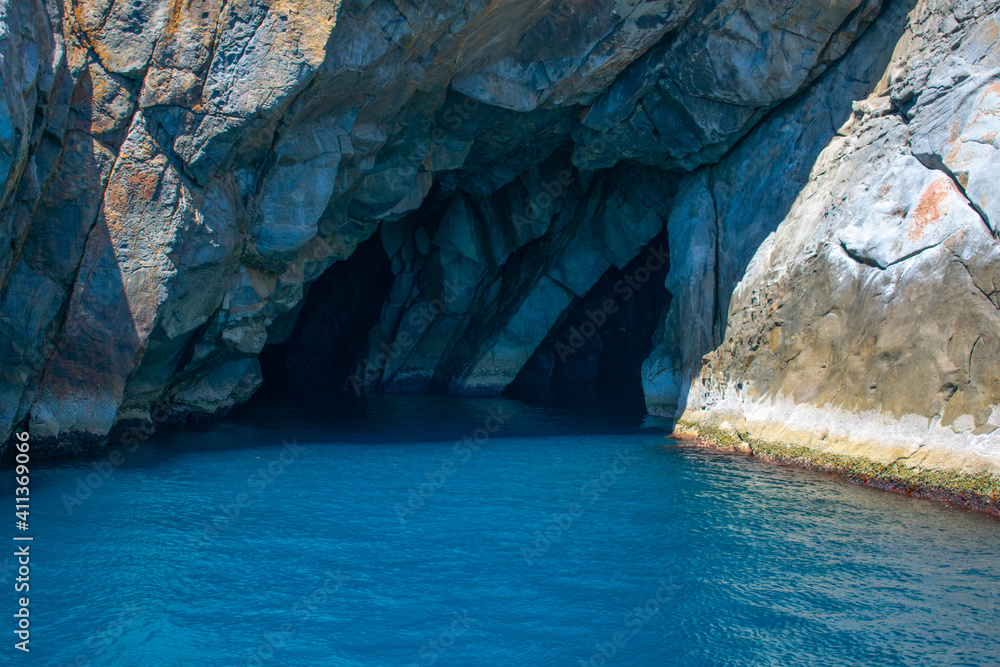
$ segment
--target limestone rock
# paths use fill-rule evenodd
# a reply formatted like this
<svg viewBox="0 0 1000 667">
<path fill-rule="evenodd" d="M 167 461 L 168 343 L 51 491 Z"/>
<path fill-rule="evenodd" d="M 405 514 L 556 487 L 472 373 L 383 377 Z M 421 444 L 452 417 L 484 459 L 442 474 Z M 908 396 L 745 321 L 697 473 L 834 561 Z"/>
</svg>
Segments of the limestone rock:
<svg viewBox="0 0 1000 667">
<path fill-rule="evenodd" d="M 72 454 L 150 433 L 158 425 L 223 413 L 249 396 L 275 367 L 347 389 L 497 394 L 527 369 L 538 383 L 622 372 L 655 343 L 642 374 L 649 409 L 707 423 L 727 420 L 749 432 L 814 443 L 831 419 L 858 425 L 873 456 L 891 456 L 930 443 L 914 461 L 974 466 L 997 459 L 997 277 L 998 74 L 996 1 L 914 0 L 743 3 L 732 0 L 492 0 L 429 2 L 422 0 L 196 0 L 184 4 L 158 0 L 0 0 L 0 443 L 19 427 L 33 431 L 41 453 Z M 575 367 L 554 367 L 560 337 L 662 244 L 666 286 L 590 340 Z M 855 443 L 841 428 L 829 442 Z"/>
<path fill-rule="evenodd" d="M 1000 248 L 992 215 L 994 188 L 982 186 L 995 168 L 998 48 L 996 3 L 972 8 L 934 3 L 917 7 L 881 82 L 815 161 L 808 181 L 785 214 L 767 216 L 775 230 L 755 253 L 731 296 L 724 340 L 697 365 L 681 354 L 682 380 L 691 383 L 690 393 L 680 407 L 682 421 L 708 431 L 725 423 L 746 439 L 805 445 L 817 451 L 909 467 L 996 475 L 1000 470 L 1000 340 L 996 333 L 1000 324 Z M 656 387 L 666 354 L 649 364 L 649 385 Z M 762 134 L 747 141 L 770 144 L 773 139 Z"/>
</svg>

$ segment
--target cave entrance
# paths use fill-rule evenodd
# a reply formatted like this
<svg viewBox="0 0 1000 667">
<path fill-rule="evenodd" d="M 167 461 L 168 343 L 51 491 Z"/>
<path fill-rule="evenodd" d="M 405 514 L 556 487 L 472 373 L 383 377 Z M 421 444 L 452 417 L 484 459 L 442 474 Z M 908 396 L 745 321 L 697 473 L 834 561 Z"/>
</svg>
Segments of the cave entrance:
<svg viewBox="0 0 1000 667">
<path fill-rule="evenodd" d="M 308 285 L 300 306 L 274 322 L 269 329 L 269 343 L 258 356 L 264 381 L 258 395 L 268 396 L 300 389 L 328 393 L 338 393 L 343 391 L 358 359 L 363 357 L 369 342 L 369 333 L 378 321 L 394 280 L 389 259 L 384 250 L 380 234 L 376 233 L 359 245 L 350 258 L 335 263 L 316 280 Z"/>
<path fill-rule="evenodd" d="M 597 409 L 646 414 L 640 369 L 654 346 L 655 335 L 672 297 L 664 286 L 669 267 L 667 235 L 665 227 L 627 266 L 608 269 L 586 295 L 573 301 L 503 394 L 508 397 L 533 402 L 587 404 Z M 371 331 L 378 326 L 384 304 L 388 302 L 395 278 L 389 258 L 384 250 L 381 233 L 377 232 L 345 260 L 335 263 L 309 286 L 300 306 L 273 323 L 269 330 L 270 341 L 259 356 L 264 382 L 256 398 L 274 399 L 287 394 L 341 395 L 350 386 L 349 380 L 368 351 Z"/>
<path fill-rule="evenodd" d="M 576 299 L 504 393 L 512 397 L 535 397 L 548 393 L 553 397 L 579 395 L 587 384 L 607 401 L 628 407 L 638 403 L 645 412 L 640 369 L 654 346 L 654 337 L 672 297 L 665 287 L 669 266 L 667 230 L 663 229 L 627 266 L 610 268 L 584 297 Z"/>
</svg>

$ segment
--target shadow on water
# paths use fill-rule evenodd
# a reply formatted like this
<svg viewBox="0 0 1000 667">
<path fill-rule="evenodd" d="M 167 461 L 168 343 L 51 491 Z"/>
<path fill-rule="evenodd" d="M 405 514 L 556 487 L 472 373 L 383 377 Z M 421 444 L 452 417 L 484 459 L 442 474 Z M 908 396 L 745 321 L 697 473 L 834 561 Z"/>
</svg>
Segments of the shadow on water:
<svg viewBox="0 0 1000 667">
<path fill-rule="evenodd" d="M 108 447 L 103 453 L 71 460 L 54 459 L 36 462 L 37 469 L 76 468 L 88 472 L 113 458 L 122 460 L 115 468 L 153 469 L 194 452 L 257 450 L 279 450 L 287 443 L 330 445 L 344 444 L 421 446 L 437 443 L 457 442 L 479 436 L 527 440 L 547 437 L 660 435 L 666 440 L 671 423 L 646 415 L 641 388 L 630 383 L 585 383 L 530 389 L 502 397 L 478 398 L 413 394 L 379 394 L 359 396 L 351 392 L 323 391 L 311 386 L 300 389 L 286 384 L 280 389 L 264 390 L 223 420 L 193 423 L 183 427 L 161 429 L 148 441 Z M 39 477 L 36 484 L 44 484 L 44 477 Z"/>
<path fill-rule="evenodd" d="M 245 406 L 234 411 L 228 422 L 234 426 L 250 425 L 264 429 L 282 429 L 292 424 L 308 433 L 324 432 L 337 439 L 367 442 L 435 442 L 461 439 L 482 426 L 492 414 L 506 418 L 497 433 L 505 438 L 538 437 L 547 435 L 632 433 L 644 425 L 646 417 L 641 388 L 631 383 L 600 383 L 592 382 L 526 390 L 499 397 L 477 398 L 412 394 L 378 394 L 359 396 L 349 392 L 319 392 L 315 390 L 280 394 L 264 391 Z"/>
</svg>

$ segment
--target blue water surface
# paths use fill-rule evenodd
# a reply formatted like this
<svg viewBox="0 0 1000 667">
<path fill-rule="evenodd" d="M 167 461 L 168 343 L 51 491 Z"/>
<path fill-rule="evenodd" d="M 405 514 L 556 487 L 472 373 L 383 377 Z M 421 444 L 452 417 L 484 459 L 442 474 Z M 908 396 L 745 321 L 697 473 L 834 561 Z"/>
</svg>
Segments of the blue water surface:
<svg viewBox="0 0 1000 667">
<path fill-rule="evenodd" d="M 505 399 L 473 400 L 394 396 L 339 402 L 328 399 L 260 401 L 223 423 L 158 434 L 152 441 L 92 460 L 45 464 L 32 470 L 31 654 L 13 651 L 12 622 L 0 658 L 10 664 L 170 667 L 205 666 L 554 665 L 1000 665 L 1000 521 L 964 509 L 855 486 L 838 478 L 670 442 L 665 426 L 598 394 L 542 405 Z M 14 610 L 12 558 L 2 560 L 6 609 Z M 12 472 L 4 473 L 3 497 L 12 497 Z"/>
</svg>

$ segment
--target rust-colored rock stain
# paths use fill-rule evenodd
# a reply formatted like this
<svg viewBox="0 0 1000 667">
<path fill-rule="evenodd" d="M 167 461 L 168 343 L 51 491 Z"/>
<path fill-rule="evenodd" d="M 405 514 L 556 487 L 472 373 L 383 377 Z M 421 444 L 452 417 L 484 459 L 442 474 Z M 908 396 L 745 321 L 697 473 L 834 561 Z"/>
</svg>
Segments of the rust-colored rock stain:
<svg viewBox="0 0 1000 667">
<path fill-rule="evenodd" d="M 949 191 L 953 189 L 954 185 L 944 179 L 936 179 L 924 192 L 918 205 L 913 214 L 913 222 L 908 236 L 911 241 L 916 241 L 922 237 L 927 226 L 938 222 L 943 215 L 941 206 L 948 196 Z"/>
</svg>

